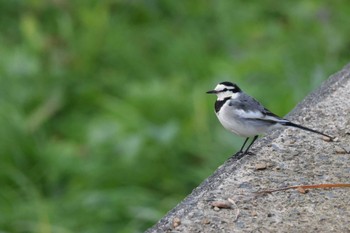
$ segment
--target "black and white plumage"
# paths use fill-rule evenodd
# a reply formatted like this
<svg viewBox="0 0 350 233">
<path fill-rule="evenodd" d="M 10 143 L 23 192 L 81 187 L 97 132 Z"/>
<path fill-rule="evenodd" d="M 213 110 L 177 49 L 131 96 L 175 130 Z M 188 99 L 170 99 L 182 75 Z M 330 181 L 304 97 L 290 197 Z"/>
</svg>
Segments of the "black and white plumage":
<svg viewBox="0 0 350 233">
<path fill-rule="evenodd" d="M 265 133 L 267 130 L 284 126 L 289 126 L 315 133 L 328 137 L 332 140 L 332 137 L 321 132 L 296 124 L 280 117 L 271 112 L 256 100 L 242 91 L 236 84 L 229 82 L 221 82 L 214 88 L 216 89 L 206 92 L 209 94 L 217 94 L 217 99 L 215 103 L 215 112 L 220 122 L 226 129 L 239 136 L 246 137 L 246 139 L 239 152 L 243 152 L 244 147 L 250 137 L 254 137 L 252 141 L 245 151 L 244 153 L 247 153 L 249 149 L 258 137 L 258 135 Z"/>
</svg>

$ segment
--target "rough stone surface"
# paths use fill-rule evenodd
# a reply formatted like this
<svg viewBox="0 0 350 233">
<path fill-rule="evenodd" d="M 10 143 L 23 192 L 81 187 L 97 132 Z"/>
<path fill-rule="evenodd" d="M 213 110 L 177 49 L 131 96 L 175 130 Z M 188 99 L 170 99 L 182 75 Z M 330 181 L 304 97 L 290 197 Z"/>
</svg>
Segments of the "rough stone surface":
<svg viewBox="0 0 350 233">
<path fill-rule="evenodd" d="M 345 148 L 349 150 L 350 140 L 350 64 L 341 71 L 331 77 L 317 90 L 304 99 L 286 118 L 311 128 L 318 129 L 339 139 L 334 142 L 328 142 L 317 135 L 296 129 L 289 128 L 272 132 L 258 141 L 250 150 L 256 154 L 239 157 L 235 156 L 229 159 L 187 197 L 157 223 L 154 227 L 150 228 L 145 232 L 284 232 L 350 232 L 350 188 L 318 189 L 312 189 L 305 193 L 300 190 L 287 190 L 264 195 L 253 193 L 261 190 L 277 188 L 293 185 L 299 185 L 329 183 L 350 183 L 350 153 L 337 153 L 338 148 Z M 228 208 L 220 208 L 211 204 L 214 203 L 232 203 Z M 266 169 L 256 169 L 256 164 L 267 164 Z M 174 225 L 174 221 L 180 223 Z"/>
</svg>

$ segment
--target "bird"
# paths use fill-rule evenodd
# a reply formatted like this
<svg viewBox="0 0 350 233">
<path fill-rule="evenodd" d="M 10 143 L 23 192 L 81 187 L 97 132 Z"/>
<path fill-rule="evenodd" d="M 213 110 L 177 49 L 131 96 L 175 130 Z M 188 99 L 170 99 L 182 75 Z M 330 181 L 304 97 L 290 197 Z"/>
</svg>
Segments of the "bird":
<svg viewBox="0 0 350 233">
<path fill-rule="evenodd" d="M 265 134 L 268 130 L 287 126 L 296 128 L 318 134 L 327 137 L 332 141 L 333 137 L 318 131 L 292 122 L 286 119 L 280 117 L 270 111 L 259 102 L 244 92 L 234 83 L 228 81 L 224 81 L 216 85 L 215 89 L 205 92 L 208 94 L 214 94 L 218 97 L 214 105 L 216 116 L 225 129 L 239 136 L 246 138 L 241 148 L 238 153 L 241 154 L 241 153 L 245 154 L 250 153 L 249 150 L 260 134 Z M 250 137 L 254 137 L 252 140 L 244 152 L 244 148 Z"/>
</svg>

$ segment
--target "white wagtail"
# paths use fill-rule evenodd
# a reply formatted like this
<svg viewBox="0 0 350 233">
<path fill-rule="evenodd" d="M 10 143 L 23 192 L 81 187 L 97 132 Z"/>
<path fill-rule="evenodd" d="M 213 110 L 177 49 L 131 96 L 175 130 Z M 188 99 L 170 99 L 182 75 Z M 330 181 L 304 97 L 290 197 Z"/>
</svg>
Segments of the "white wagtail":
<svg viewBox="0 0 350 233">
<path fill-rule="evenodd" d="M 248 152 L 249 148 L 253 145 L 259 134 L 264 134 L 267 130 L 283 126 L 289 126 L 315 133 L 328 137 L 330 139 L 334 138 L 321 132 L 296 124 L 279 117 L 273 113 L 272 113 L 256 100 L 242 91 L 236 84 L 226 81 L 218 84 L 215 89 L 207 92 L 209 94 L 217 94 L 217 99 L 215 103 L 215 112 L 220 122 L 226 129 L 239 136 L 246 137 L 246 138 L 239 152 L 241 153 L 250 137 L 254 136 L 252 141 L 245 151 L 244 154 Z"/>
</svg>

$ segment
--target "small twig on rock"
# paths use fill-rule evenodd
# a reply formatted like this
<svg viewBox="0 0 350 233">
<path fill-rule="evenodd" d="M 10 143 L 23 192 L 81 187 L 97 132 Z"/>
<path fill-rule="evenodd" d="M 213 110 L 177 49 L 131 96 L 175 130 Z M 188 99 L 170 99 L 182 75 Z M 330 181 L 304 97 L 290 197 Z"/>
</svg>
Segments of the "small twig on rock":
<svg viewBox="0 0 350 233">
<path fill-rule="evenodd" d="M 235 202 L 230 198 L 228 198 L 228 201 L 233 205 L 236 207 L 237 211 L 235 219 L 232 221 L 235 222 L 237 221 L 240 214 L 240 211 Z"/>
<path fill-rule="evenodd" d="M 309 189 L 326 188 L 350 188 L 350 184 L 345 183 L 341 183 L 339 184 L 323 184 L 307 185 L 291 186 L 275 189 L 264 190 L 256 192 L 258 194 L 263 194 L 275 192 L 288 190 L 291 189 L 302 189 L 304 190 Z"/>
</svg>

